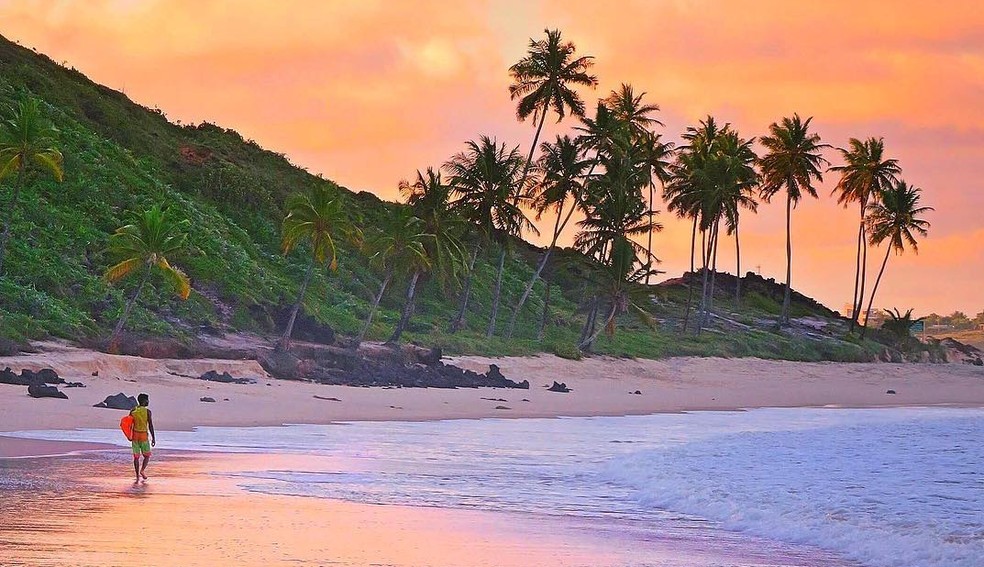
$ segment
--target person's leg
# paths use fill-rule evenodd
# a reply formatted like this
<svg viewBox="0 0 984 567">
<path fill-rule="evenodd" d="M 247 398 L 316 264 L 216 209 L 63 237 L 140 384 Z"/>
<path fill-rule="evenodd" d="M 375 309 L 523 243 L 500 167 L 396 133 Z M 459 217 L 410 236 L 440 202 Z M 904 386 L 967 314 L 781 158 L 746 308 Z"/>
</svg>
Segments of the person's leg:
<svg viewBox="0 0 984 567">
<path fill-rule="evenodd" d="M 147 478 L 146 472 L 145 472 L 151 456 L 150 452 L 143 454 L 143 462 L 142 466 L 140 470 L 140 476 L 146 480 Z"/>
<path fill-rule="evenodd" d="M 135 473 L 135 480 L 139 482 L 140 478 L 140 471 L 139 464 L 140 454 L 133 454 L 133 465 Z"/>
</svg>

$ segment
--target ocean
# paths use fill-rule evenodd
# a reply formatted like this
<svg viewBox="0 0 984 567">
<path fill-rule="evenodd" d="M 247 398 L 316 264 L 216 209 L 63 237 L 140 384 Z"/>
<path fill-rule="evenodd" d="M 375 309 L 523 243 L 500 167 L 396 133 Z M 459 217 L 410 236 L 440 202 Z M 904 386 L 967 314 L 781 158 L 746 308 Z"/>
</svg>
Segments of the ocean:
<svg viewBox="0 0 984 567">
<path fill-rule="evenodd" d="M 292 465 L 227 472 L 242 489 L 262 493 L 336 499 L 362 503 L 472 509 L 544 519 L 629 551 L 622 565 L 670 565 L 646 558 L 647 546 L 663 545 L 699 556 L 734 557 L 734 562 L 716 563 L 696 560 L 691 564 L 904 567 L 981 567 L 984 558 L 984 410 L 947 408 L 865 409 L 816 408 L 684 413 L 624 417 L 460 420 L 421 422 L 371 422 L 243 428 L 202 427 L 189 432 L 161 432 L 159 449 L 318 456 L 291 460 Z M 18 432 L 23 437 L 120 443 L 121 437 L 116 430 Z"/>
</svg>

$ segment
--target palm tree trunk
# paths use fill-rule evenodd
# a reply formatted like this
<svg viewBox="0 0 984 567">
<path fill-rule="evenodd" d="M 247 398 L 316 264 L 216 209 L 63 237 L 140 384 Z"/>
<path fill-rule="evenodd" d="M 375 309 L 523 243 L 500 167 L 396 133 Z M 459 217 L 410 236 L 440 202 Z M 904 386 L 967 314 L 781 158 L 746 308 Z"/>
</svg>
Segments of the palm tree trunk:
<svg viewBox="0 0 984 567">
<path fill-rule="evenodd" d="M 11 232 L 13 220 L 13 215 L 19 198 L 19 194 L 23 185 L 25 170 L 25 165 L 22 158 L 18 170 L 17 181 L 7 209 L 2 236 L 0 236 L 0 278 L 4 273 L 4 263 L 7 247 Z"/>
<path fill-rule="evenodd" d="M 537 340 L 542 341 L 545 334 L 545 329 L 549 322 L 549 308 L 551 292 L 550 280 L 545 280 L 545 288 L 543 309 L 537 334 Z"/>
<path fill-rule="evenodd" d="M 531 165 L 536 146 L 542 130 L 548 110 L 549 110 L 548 105 L 549 98 L 545 100 L 541 114 L 539 123 L 522 173 L 519 189 L 522 190 L 525 185 Z M 518 198 L 519 192 L 517 192 L 517 199 L 514 201 L 518 203 Z"/>
<path fill-rule="evenodd" d="M 791 292 L 791 216 L 792 200 L 787 191 L 786 222 L 787 233 L 786 246 L 787 269 L 783 303 L 780 317 L 779 326 L 781 327 L 789 322 L 789 312 Z"/>
<path fill-rule="evenodd" d="M 712 258 L 710 282 L 707 304 L 704 314 L 704 325 L 709 320 L 713 307 L 716 278 L 716 262 L 718 254 L 720 219 L 715 224 L 712 235 L 712 242 L 711 246 L 712 254 Z"/>
<path fill-rule="evenodd" d="M 392 268 L 387 268 L 385 275 L 378 292 L 375 296 L 365 323 L 356 341 L 356 349 L 364 339 L 371 326 L 374 315 L 393 275 L 393 271 Z"/>
<path fill-rule="evenodd" d="M 459 309 L 454 318 L 452 319 L 449 331 L 452 334 L 458 331 L 462 325 L 468 306 L 473 274 L 477 258 L 481 247 L 481 243 L 477 243 L 473 252 L 460 302 Z"/>
<path fill-rule="evenodd" d="M 866 231 L 862 223 L 862 244 L 860 272 L 860 284 L 858 292 L 857 307 L 855 310 L 857 319 L 859 318 L 863 303 L 865 294 L 866 280 L 867 252 Z"/>
<path fill-rule="evenodd" d="M 124 310 L 113 331 L 108 342 L 108 351 L 115 352 L 118 346 L 118 342 L 126 321 L 130 315 L 135 303 L 150 275 L 150 266 L 144 266 L 145 272 L 136 290 L 127 303 Z"/>
<path fill-rule="evenodd" d="M 866 333 L 868 320 L 870 316 L 874 299 L 881 279 L 883 274 L 892 248 L 891 243 L 889 243 L 883 262 L 875 282 L 866 312 L 866 318 L 861 330 L 861 338 L 863 339 Z"/>
<path fill-rule="evenodd" d="M 316 263 L 313 255 L 307 270 L 295 304 L 293 308 L 285 330 L 281 338 L 276 346 L 276 350 L 281 351 L 287 351 L 291 348 L 290 339 L 297 315 L 303 302 Z"/>
<path fill-rule="evenodd" d="M 854 286 L 854 290 L 852 298 L 852 311 L 850 315 L 851 323 L 850 321 L 849 332 L 853 331 L 858 322 L 860 307 L 858 299 L 858 292 L 860 280 L 861 264 L 861 250 L 864 240 L 864 206 L 862 203 L 861 210 L 861 221 L 859 225 L 856 254 L 856 269 Z"/>
<path fill-rule="evenodd" d="M 692 281 L 695 274 L 695 252 L 696 238 L 698 219 L 697 215 L 694 215 L 692 230 L 690 264 L 691 281 L 687 283 L 688 291 L 688 296 L 682 333 L 687 331 L 692 304 L 693 294 L 693 285 Z"/>
<path fill-rule="evenodd" d="M 552 239 L 550 244 L 542 255 L 534 274 L 528 282 L 519 301 L 513 310 L 506 335 L 506 339 L 512 337 L 519 314 L 532 291 L 536 281 L 540 276 L 547 263 L 559 237 L 559 233 L 562 228 L 560 224 L 563 210 L 563 204 L 556 218 Z M 570 210 L 573 211 L 574 207 Z"/>
<path fill-rule="evenodd" d="M 390 344 L 398 344 L 401 337 L 409 322 L 413 312 L 417 285 L 421 272 L 419 269 L 414 271 L 413 275 L 407 289 L 405 302 L 402 310 L 401 317 L 393 333 L 386 343 Z"/>
<path fill-rule="evenodd" d="M 736 256 L 736 286 L 735 305 L 736 311 L 740 306 L 742 276 L 740 258 L 740 249 L 739 226 L 738 219 L 736 215 L 735 232 Z"/>
<path fill-rule="evenodd" d="M 649 199 L 649 219 L 650 225 L 648 233 L 647 252 L 647 270 L 645 282 L 646 286 L 650 285 L 652 257 L 652 246 L 653 232 L 652 223 L 654 214 L 653 211 L 654 185 L 650 182 Z"/>
<path fill-rule="evenodd" d="M 493 301 L 488 325 L 486 334 L 486 338 L 491 338 L 495 332 L 497 315 L 500 301 L 502 278 L 506 253 L 506 248 L 505 244 L 500 244 L 501 250 L 498 265 L 495 285 L 493 295 Z"/>
<path fill-rule="evenodd" d="M 702 331 L 706 302 L 708 282 L 710 244 L 707 237 L 707 229 L 702 230 L 702 292 L 700 306 L 697 315 L 697 326 L 696 333 L 699 335 Z"/>
<path fill-rule="evenodd" d="M 578 340 L 578 345 L 585 340 L 593 329 L 592 322 L 596 314 L 598 303 L 598 299 L 595 295 L 591 300 L 584 324 Z"/>
<path fill-rule="evenodd" d="M 590 350 L 594 342 L 598 336 L 611 322 L 614 318 L 617 310 L 617 304 L 614 300 L 604 323 L 596 330 L 592 326 L 592 331 L 589 336 L 578 345 L 578 350 L 585 351 Z"/>
</svg>

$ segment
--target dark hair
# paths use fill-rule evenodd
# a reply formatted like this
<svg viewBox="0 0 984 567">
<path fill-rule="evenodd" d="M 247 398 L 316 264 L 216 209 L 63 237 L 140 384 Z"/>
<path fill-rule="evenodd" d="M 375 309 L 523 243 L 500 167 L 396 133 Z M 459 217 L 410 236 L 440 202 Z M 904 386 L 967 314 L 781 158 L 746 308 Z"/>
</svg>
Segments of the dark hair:
<svg viewBox="0 0 984 567">
<path fill-rule="evenodd" d="M 149 403 L 149 398 L 148 394 L 144 393 L 142 393 L 138 395 L 137 399 L 140 406 L 147 406 Z"/>
</svg>

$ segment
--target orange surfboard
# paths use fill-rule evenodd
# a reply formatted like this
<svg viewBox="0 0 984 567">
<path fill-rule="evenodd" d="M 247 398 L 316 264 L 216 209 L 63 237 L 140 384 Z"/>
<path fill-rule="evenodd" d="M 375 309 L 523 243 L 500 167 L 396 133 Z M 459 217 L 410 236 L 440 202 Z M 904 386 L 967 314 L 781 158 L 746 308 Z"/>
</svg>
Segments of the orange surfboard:
<svg viewBox="0 0 984 567">
<path fill-rule="evenodd" d="M 128 414 L 120 420 L 120 427 L 123 433 L 127 439 L 132 441 L 133 434 L 134 418 Z"/>
</svg>

